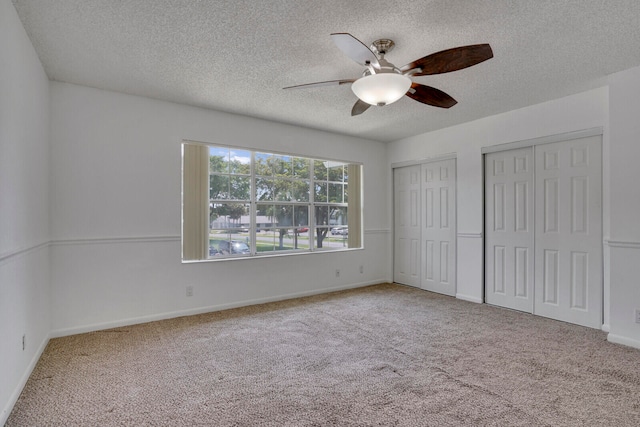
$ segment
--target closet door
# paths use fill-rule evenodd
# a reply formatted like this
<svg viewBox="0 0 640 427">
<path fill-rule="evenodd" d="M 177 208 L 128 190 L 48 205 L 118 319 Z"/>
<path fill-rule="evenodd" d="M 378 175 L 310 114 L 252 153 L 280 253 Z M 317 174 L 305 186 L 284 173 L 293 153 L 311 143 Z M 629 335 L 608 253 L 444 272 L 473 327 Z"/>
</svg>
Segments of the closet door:
<svg viewBox="0 0 640 427">
<path fill-rule="evenodd" d="M 535 314 L 599 329 L 602 324 L 602 196 L 601 153 L 600 136 L 596 136 L 569 141 L 536 146 L 536 227 L 535 240 L 536 246 L 535 267 Z"/>
<path fill-rule="evenodd" d="M 534 264 L 533 181 L 533 153 L 531 147 L 487 154 L 485 158 L 485 295 L 487 303 L 527 312 L 533 312 Z"/>
<path fill-rule="evenodd" d="M 422 289 L 454 296 L 456 291 L 456 218 L 455 214 L 456 206 L 456 164 L 454 159 L 422 164 L 422 230 L 421 234 L 422 264 Z"/>
<path fill-rule="evenodd" d="M 417 287 L 421 287 L 420 244 L 420 201 L 421 169 L 420 165 L 412 166 L 394 169 L 394 282 Z"/>
</svg>

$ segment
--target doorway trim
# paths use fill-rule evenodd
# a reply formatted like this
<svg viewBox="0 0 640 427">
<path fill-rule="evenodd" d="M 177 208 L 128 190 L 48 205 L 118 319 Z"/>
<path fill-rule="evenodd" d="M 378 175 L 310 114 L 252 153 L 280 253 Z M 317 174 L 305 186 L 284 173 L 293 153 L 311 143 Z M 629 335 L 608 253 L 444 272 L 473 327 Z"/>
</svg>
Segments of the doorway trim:
<svg viewBox="0 0 640 427">
<path fill-rule="evenodd" d="M 595 127 L 587 129 L 545 136 L 531 139 L 523 140 L 489 146 L 483 147 L 481 149 L 481 154 L 486 154 L 503 151 L 521 148 L 532 147 L 538 145 L 560 142 L 583 138 L 593 136 L 603 136 L 604 132 L 603 127 Z"/>
<path fill-rule="evenodd" d="M 445 154 L 437 155 L 428 157 L 421 159 L 392 163 L 391 166 L 392 170 L 398 168 L 409 166 L 420 165 L 427 163 L 439 161 L 443 160 L 456 159 L 457 161 L 457 153 L 447 153 Z"/>
</svg>

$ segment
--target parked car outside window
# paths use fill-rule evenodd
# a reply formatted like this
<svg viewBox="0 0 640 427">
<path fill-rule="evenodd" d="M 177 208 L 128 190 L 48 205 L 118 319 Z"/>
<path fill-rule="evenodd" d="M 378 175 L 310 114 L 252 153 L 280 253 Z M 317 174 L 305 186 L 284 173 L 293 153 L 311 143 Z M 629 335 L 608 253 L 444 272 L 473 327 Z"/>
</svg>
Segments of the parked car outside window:
<svg viewBox="0 0 640 427">
<path fill-rule="evenodd" d="M 348 227 L 346 226 L 338 226 L 340 227 L 335 227 L 331 229 L 331 234 L 334 235 L 340 235 L 347 236 L 348 234 Z"/>
<path fill-rule="evenodd" d="M 220 241 L 218 244 L 218 252 L 223 255 L 234 254 L 250 254 L 250 249 L 247 243 L 243 241 L 237 240 L 232 240 L 230 241 Z"/>
</svg>

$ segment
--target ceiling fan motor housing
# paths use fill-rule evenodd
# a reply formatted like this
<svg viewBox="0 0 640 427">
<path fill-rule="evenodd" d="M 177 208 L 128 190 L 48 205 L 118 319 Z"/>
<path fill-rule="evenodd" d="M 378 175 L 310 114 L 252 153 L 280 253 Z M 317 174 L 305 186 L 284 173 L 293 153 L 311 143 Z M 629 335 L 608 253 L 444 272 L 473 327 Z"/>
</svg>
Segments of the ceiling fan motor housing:
<svg viewBox="0 0 640 427">
<path fill-rule="evenodd" d="M 378 39 L 373 42 L 370 47 L 373 53 L 375 53 L 378 57 L 382 58 L 387 53 L 394 49 L 395 44 L 393 40 L 389 39 Z"/>
</svg>

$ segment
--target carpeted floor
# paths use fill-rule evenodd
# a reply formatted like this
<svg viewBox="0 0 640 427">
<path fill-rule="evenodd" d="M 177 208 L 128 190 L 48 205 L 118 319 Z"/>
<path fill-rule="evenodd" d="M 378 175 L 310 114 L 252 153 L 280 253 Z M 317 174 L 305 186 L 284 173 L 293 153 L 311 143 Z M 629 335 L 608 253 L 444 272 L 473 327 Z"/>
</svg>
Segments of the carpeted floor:
<svg viewBox="0 0 640 427">
<path fill-rule="evenodd" d="M 10 416 L 7 426 L 518 426 L 640 426 L 640 351 L 608 343 L 603 332 L 490 306 L 480 305 L 397 285 L 379 285 L 354 290 L 60 338 L 51 340 Z"/>
</svg>

